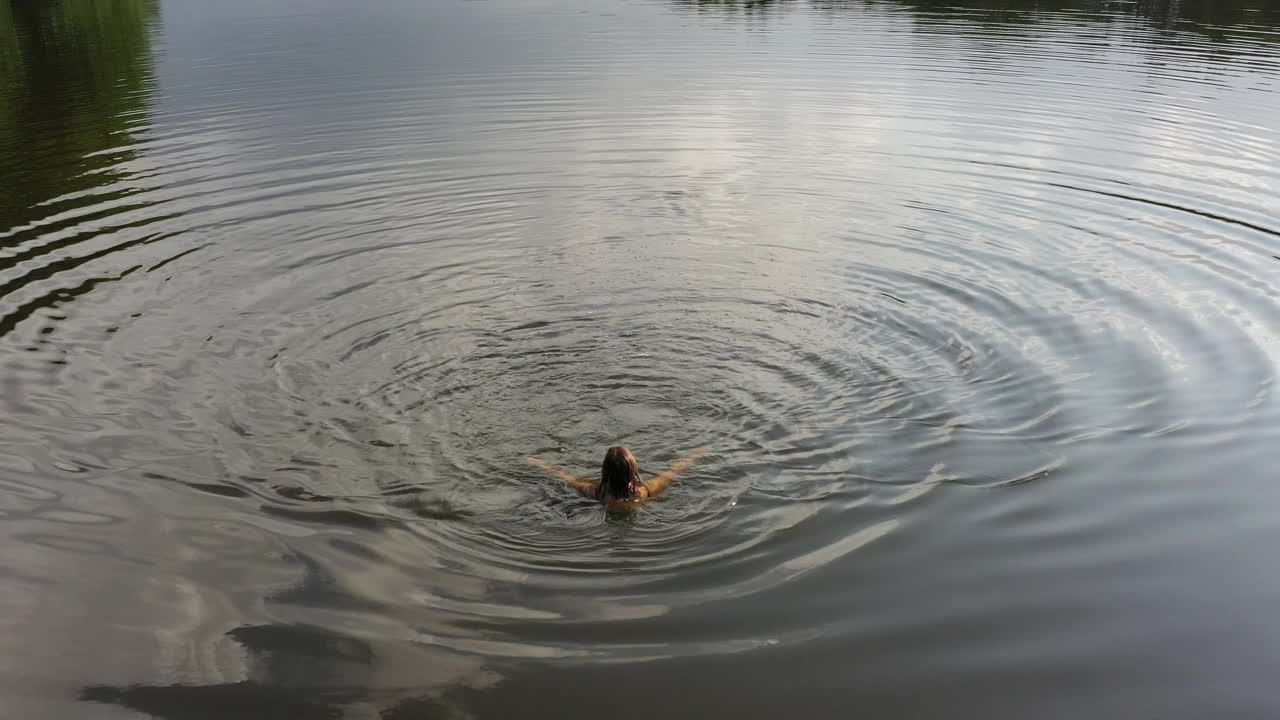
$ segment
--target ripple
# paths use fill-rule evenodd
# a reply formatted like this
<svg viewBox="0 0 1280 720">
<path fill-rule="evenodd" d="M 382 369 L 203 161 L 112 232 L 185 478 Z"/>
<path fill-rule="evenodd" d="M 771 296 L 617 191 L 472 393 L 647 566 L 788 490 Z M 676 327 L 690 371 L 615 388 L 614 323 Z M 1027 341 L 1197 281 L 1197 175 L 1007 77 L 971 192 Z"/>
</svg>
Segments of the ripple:
<svg viewBox="0 0 1280 720">
<path fill-rule="evenodd" d="M 1201 478 L 1258 474 L 1277 419 L 1277 254 L 1276 34 L 1254 17 L 1213 20 L 1108 4 L 1044 11 L 902 3 L 640 3 L 570 13 L 555 3 L 376 9 L 349 21 L 349 35 L 307 34 L 312 10 L 183 8 L 161 24 L 155 7 L 93 43 L 92 31 L 61 49 L 18 46 L 26 62 L 53 62 L 69 96 L 0 82 L 0 98 L 56 105 L 59 112 L 2 124 L 0 176 L 22 193 L 0 204 L 0 406 L 14 431 L 0 448 L 0 513 L 16 524 L 9 540 L 33 553 L 15 572 L 45 582 L 37 557 L 85 558 L 182 576 L 181 628 L 242 646 L 334 627 L 318 644 L 359 650 L 355 665 L 401 644 L 483 660 L 592 666 L 860 642 L 965 618 L 989 623 L 1018 601 L 1069 614 L 1033 591 L 1001 600 L 964 582 L 1062 583 L 1077 572 L 1105 588 L 1119 562 L 1159 561 L 1179 531 L 1213 534 L 1209 506 L 1259 526 L 1266 509 L 1247 479 L 1209 493 Z M 521 460 L 533 451 L 583 477 L 612 443 L 631 446 L 650 475 L 697 446 L 713 450 L 661 499 L 627 518 L 611 517 Z M 901 608 L 866 606 L 878 591 L 858 583 L 871 576 L 916 592 Z M 1114 555 L 1066 556 L 1048 544 L 1088 541 L 1081 527 L 1115 542 Z M 1035 640 L 1001 639 L 990 652 L 1052 646 L 1067 630 L 1029 629 Z M 958 592 L 955 606 L 925 585 L 933 573 Z M 1105 631 L 1133 615 L 1090 616 Z M 1098 649 L 1065 643 L 1057 660 Z M 92 698 L 125 697 L 95 680 Z M 1125 598 L 1158 597 L 1120 583 Z M 235 543 L 249 535 L 258 561 Z"/>
</svg>

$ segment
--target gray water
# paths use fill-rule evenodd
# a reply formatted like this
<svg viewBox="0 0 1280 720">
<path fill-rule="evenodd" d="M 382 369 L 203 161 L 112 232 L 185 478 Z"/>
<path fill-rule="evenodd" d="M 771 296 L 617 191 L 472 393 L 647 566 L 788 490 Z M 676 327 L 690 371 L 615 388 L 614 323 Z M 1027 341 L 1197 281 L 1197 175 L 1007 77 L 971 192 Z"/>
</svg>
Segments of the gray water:
<svg viewBox="0 0 1280 720">
<path fill-rule="evenodd" d="M 1280 310 L 1280 7 L 1268 0 L 1201 3 L 664 2 L 657 0 L 279 0 L 5 0 L 0 18 L 0 718 L 348 718 L 1263 718 L 1280 716 L 1280 578 L 1274 561 L 1280 537 Z M 630 445 L 650 474 L 697 446 L 714 452 L 633 517 L 612 517 L 522 460 L 529 452 L 588 476 L 613 443 Z"/>
</svg>

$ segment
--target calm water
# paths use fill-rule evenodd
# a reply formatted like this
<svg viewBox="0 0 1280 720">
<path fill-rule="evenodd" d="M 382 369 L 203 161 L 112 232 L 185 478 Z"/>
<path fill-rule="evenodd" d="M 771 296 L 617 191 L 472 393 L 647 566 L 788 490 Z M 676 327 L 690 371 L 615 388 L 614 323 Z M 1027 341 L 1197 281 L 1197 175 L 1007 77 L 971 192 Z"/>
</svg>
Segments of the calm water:
<svg viewBox="0 0 1280 720">
<path fill-rule="evenodd" d="M 279 0 L 2 0 L 0 25 L 0 716 L 18 718 L 745 718 L 1280 718 L 1280 389 L 1280 6 L 1268 0 L 1185 3 L 702 2 L 646 0 Z M 529 451 L 588 475 L 611 443 L 629 444 L 650 473 L 700 445 L 715 452 L 633 518 L 612 518 L 521 460 Z"/>
</svg>

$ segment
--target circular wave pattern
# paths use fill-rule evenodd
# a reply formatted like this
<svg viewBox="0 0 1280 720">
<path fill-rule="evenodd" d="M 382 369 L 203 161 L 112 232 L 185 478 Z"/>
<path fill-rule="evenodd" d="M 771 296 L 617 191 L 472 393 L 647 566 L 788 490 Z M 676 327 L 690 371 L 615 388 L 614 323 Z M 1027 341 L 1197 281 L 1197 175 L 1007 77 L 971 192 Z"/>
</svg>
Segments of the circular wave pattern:
<svg viewBox="0 0 1280 720">
<path fill-rule="evenodd" d="M 109 143 L 83 155 L 72 190 L 26 200 L 0 237 L 0 339 L 7 382 L 5 413 L 23 420 L 17 443 L 46 444 L 71 467 L 169 482 L 242 514 L 333 538 L 317 555 L 345 599 L 407 618 L 419 642 L 481 655 L 606 661 L 735 652 L 847 630 L 851 620 L 810 596 L 817 577 L 934 519 L 945 494 L 1089 480 L 1071 469 L 1100 452 L 1209 452 L 1235 441 L 1263 442 L 1276 416 L 1278 163 L 1275 41 L 1261 28 L 1235 26 L 1227 45 L 1125 16 L 1054 13 L 1004 17 L 886 5 L 800 4 L 760 13 L 684 5 L 621 4 L 586 15 L 469 5 L 427 25 L 390 14 L 363 16 L 319 68 L 290 64 L 309 49 L 293 18 L 265 18 L 233 42 L 250 51 L 282 36 L 298 43 L 210 62 L 181 26 L 150 30 L 169 39 L 166 57 L 127 56 Z M 586 475 L 609 443 L 632 446 L 650 474 L 693 447 L 714 451 L 658 501 L 629 519 L 610 518 L 522 461 L 529 452 Z M 782 596 L 797 610 L 762 615 L 755 599 Z M 373 40 L 387 61 L 353 61 L 356 45 Z M 50 145 L 66 143 L 75 127 L 46 127 Z"/>
</svg>

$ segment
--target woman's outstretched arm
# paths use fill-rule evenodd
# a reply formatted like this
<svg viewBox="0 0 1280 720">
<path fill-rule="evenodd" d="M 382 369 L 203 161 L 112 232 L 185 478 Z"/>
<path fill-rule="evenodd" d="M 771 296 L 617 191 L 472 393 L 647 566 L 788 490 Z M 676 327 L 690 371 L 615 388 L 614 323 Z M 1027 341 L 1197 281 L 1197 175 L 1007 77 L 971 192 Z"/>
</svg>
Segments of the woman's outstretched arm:
<svg viewBox="0 0 1280 720">
<path fill-rule="evenodd" d="M 596 492 L 597 484 L 587 481 L 578 479 L 557 467 L 551 465 L 532 455 L 529 455 L 525 457 L 529 462 L 562 479 L 570 485 L 585 494 L 594 497 Z"/>
<path fill-rule="evenodd" d="M 699 459 L 709 453 L 709 449 L 699 449 L 674 463 L 670 468 L 653 479 L 645 483 L 650 497 L 655 496 L 663 491 L 678 474 L 690 466 Z"/>
</svg>

